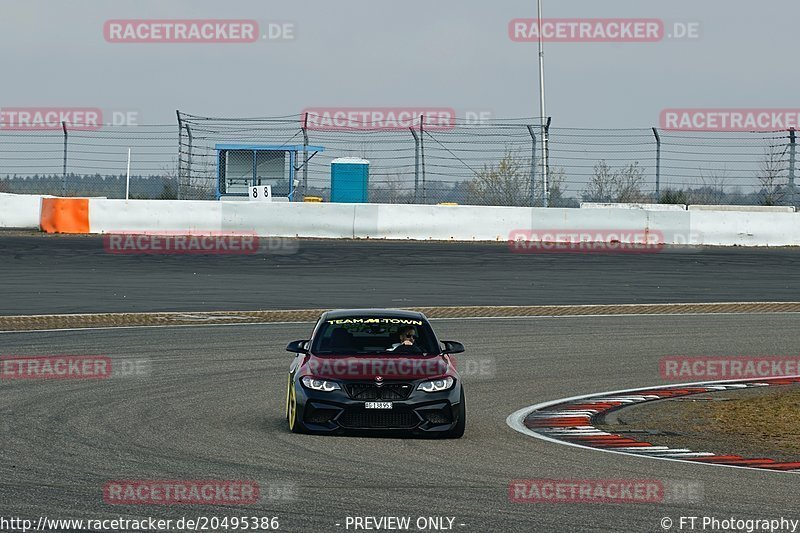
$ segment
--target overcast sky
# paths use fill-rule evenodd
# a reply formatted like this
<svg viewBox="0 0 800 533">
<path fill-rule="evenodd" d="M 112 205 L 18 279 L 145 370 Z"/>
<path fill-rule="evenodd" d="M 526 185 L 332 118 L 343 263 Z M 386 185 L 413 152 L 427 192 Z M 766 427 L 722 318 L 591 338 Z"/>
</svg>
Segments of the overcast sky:
<svg viewBox="0 0 800 533">
<path fill-rule="evenodd" d="M 408 0 L 392 2 L 377 0 L 295 0 L 287 3 L 270 0 L 121 0 L 97 1 L 75 0 L 1 0 L 0 107 L 96 107 L 105 110 L 135 110 L 144 124 L 174 124 L 176 109 L 198 115 L 246 117 L 296 114 L 309 107 L 454 107 L 460 117 L 469 112 L 490 112 L 495 117 L 538 116 L 537 44 L 513 42 L 507 33 L 510 19 L 536 17 L 536 1 Z M 657 2 L 641 0 L 544 0 L 544 18 L 665 18 L 668 32 L 674 21 L 701 23 L 701 38 L 650 43 L 545 43 L 547 110 L 558 127 L 648 127 L 656 125 L 663 108 L 710 107 L 716 108 L 799 107 L 800 81 L 797 46 L 800 3 L 796 0 L 674 0 Z M 108 43 L 102 29 L 108 19 L 221 19 L 255 19 L 263 33 L 271 22 L 293 23 L 295 39 L 241 44 L 172 44 Z"/>
</svg>

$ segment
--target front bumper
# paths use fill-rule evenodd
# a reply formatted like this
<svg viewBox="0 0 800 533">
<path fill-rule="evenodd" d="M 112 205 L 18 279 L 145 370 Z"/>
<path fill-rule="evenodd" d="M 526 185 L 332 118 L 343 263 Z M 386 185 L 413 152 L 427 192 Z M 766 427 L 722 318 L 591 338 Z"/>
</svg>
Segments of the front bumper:
<svg viewBox="0 0 800 533">
<path fill-rule="evenodd" d="M 414 434 L 443 434 L 453 429 L 458 422 L 461 385 L 459 380 L 450 390 L 431 393 L 416 390 L 417 383 L 412 384 L 413 391 L 404 400 L 391 400 L 393 409 L 365 409 L 366 401 L 353 399 L 344 389 L 328 392 L 315 391 L 296 383 L 296 392 L 298 415 L 309 431 L 324 433 L 365 432 L 408 432 Z M 376 399 L 368 401 L 385 401 Z"/>
</svg>

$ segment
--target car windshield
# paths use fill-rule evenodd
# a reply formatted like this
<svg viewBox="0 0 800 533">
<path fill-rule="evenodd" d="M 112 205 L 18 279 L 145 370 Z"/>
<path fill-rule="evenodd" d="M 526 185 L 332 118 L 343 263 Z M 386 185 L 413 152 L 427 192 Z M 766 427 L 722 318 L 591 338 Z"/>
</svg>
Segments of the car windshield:
<svg viewBox="0 0 800 533">
<path fill-rule="evenodd" d="M 348 317 L 325 320 L 319 327 L 312 346 L 312 352 L 318 354 L 367 354 L 400 353 L 408 355 L 424 355 L 437 352 L 436 340 L 431 328 L 424 320 L 413 318 L 375 317 Z"/>
</svg>

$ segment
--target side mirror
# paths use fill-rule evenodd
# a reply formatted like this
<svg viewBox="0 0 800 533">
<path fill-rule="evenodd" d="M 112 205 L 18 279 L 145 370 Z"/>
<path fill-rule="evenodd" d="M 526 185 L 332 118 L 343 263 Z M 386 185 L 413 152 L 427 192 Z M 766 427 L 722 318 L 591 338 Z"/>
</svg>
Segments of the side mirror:
<svg viewBox="0 0 800 533">
<path fill-rule="evenodd" d="M 306 345 L 309 341 L 307 340 L 297 340 L 289 343 L 286 347 L 286 351 L 296 353 L 307 354 L 308 352 Z"/>
<path fill-rule="evenodd" d="M 441 341 L 445 348 L 442 353 L 447 354 L 452 354 L 463 353 L 465 350 L 464 346 L 460 342 L 452 341 Z"/>
</svg>

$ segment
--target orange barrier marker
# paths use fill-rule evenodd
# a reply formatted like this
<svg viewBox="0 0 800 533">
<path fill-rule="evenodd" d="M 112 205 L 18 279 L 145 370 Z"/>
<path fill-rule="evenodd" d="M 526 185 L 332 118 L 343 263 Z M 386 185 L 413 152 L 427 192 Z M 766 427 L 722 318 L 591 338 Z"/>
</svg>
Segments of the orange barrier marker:
<svg viewBox="0 0 800 533">
<path fill-rule="evenodd" d="M 43 198 L 40 219 L 40 226 L 43 231 L 49 233 L 61 233 L 84 234 L 89 233 L 89 200 L 85 198 Z"/>
</svg>

